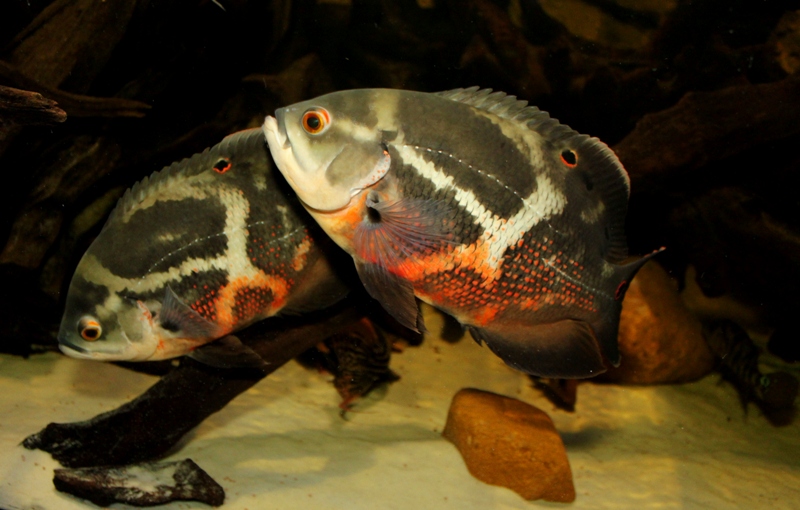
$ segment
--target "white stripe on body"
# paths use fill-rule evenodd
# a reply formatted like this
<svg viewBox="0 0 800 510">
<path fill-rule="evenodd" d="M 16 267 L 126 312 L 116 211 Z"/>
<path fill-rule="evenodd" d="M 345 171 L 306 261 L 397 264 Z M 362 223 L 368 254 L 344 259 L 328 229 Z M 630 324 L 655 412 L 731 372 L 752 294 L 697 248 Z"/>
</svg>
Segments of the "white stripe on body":
<svg viewBox="0 0 800 510">
<path fill-rule="evenodd" d="M 437 188 L 454 192 L 456 202 L 473 216 L 474 222 L 483 228 L 483 241 L 488 243 L 490 247 L 489 265 L 494 268 L 498 268 L 507 249 L 519 242 L 523 235 L 542 221 L 546 222 L 552 217 L 563 212 L 566 205 L 566 197 L 554 185 L 550 178 L 544 173 L 536 175 L 537 189 L 526 197 L 522 197 L 517 191 L 510 188 L 494 175 L 472 166 L 449 153 L 420 146 L 401 144 L 396 147 L 405 164 L 411 165 L 425 178 L 431 181 Z M 484 206 L 472 191 L 458 187 L 451 176 L 438 169 L 433 162 L 426 161 L 423 156 L 423 152 L 435 152 L 453 159 L 486 178 L 487 186 L 498 185 L 515 195 L 523 203 L 523 207 L 513 216 L 507 220 L 496 215 Z"/>
<path fill-rule="evenodd" d="M 226 209 L 225 229 L 221 232 L 195 240 L 165 255 L 154 263 L 144 276 L 136 278 L 126 278 L 115 275 L 89 253 L 81 263 L 85 278 L 93 283 L 108 287 L 111 293 L 103 305 L 107 309 L 113 309 L 120 301 L 119 293 L 126 290 L 138 293 L 146 293 L 165 288 L 169 283 L 178 281 L 197 272 L 203 272 L 215 269 L 227 272 L 230 281 L 240 278 L 252 279 L 264 273 L 252 263 L 247 251 L 247 243 L 250 227 L 266 223 L 266 221 L 247 223 L 250 207 L 249 203 L 241 191 L 235 188 L 223 188 L 208 186 L 185 186 L 183 191 L 149 200 L 147 207 L 157 202 L 181 199 L 178 197 L 190 197 L 200 199 L 218 199 Z M 169 268 L 165 271 L 150 272 L 163 261 L 177 253 L 197 244 L 218 236 L 226 236 L 227 240 L 225 252 L 221 255 L 213 258 L 193 258 L 184 260 L 179 266 Z M 302 231 L 304 227 L 297 227 L 276 238 L 265 239 L 265 244 L 277 243 Z M 282 210 L 282 218 L 285 229 L 290 225 L 286 210 Z"/>
</svg>

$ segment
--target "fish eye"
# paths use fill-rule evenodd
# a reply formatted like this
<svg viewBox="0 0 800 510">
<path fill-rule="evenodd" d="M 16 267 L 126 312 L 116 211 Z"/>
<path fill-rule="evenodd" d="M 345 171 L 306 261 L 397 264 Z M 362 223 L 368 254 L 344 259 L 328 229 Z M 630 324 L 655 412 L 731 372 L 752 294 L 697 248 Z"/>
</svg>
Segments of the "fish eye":
<svg viewBox="0 0 800 510">
<path fill-rule="evenodd" d="M 81 337 L 86 341 L 92 342 L 98 340 L 102 334 L 102 328 L 99 322 L 95 319 L 91 317 L 83 317 L 79 320 L 78 327 L 78 331 Z"/>
<path fill-rule="evenodd" d="M 231 161 L 227 158 L 222 157 L 213 166 L 215 172 L 222 174 L 228 171 L 232 166 Z"/>
<path fill-rule="evenodd" d="M 566 165 L 567 167 L 572 168 L 576 166 L 578 161 L 578 156 L 576 152 L 567 148 L 566 150 L 562 151 L 560 155 L 562 163 Z"/>
<path fill-rule="evenodd" d="M 308 110 L 303 114 L 302 123 L 304 130 L 310 134 L 315 135 L 321 134 L 327 127 L 330 123 L 330 117 L 326 109 L 320 108 L 314 108 L 309 110 Z"/>
</svg>

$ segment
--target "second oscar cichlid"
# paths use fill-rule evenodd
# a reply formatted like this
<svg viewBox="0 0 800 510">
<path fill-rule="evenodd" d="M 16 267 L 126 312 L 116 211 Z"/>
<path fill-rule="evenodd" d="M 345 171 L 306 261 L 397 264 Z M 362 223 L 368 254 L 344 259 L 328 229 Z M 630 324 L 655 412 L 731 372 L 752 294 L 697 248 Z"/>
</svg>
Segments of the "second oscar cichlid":
<svg viewBox="0 0 800 510">
<path fill-rule="evenodd" d="M 312 232 L 316 227 L 274 169 L 261 129 L 251 129 L 228 136 L 220 144 L 151 175 L 127 191 L 79 263 L 70 285 L 59 335 L 60 350 L 73 357 L 102 360 L 145 361 L 167 359 L 191 353 L 201 361 L 218 366 L 258 366 L 261 359 L 230 334 L 257 321 L 280 313 L 324 307 L 343 297 L 345 291 L 328 264 L 318 241 L 325 234 Z"/>
<path fill-rule="evenodd" d="M 435 94 L 385 89 L 345 90 L 280 109 L 263 124 L 274 161 L 308 210 L 333 240 L 352 255 L 365 289 L 404 325 L 415 330 L 420 324 L 415 296 L 452 315 L 511 366 L 539 376 L 566 378 L 590 377 L 605 370 L 605 361 L 618 365 L 617 331 L 622 299 L 628 283 L 645 259 L 622 265 L 627 253 L 624 227 L 629 191 L 629 177 L 613 152 L 599 140 L 578 133 L 524 102 L 502 93 L 472 88 Z"/>
</svg>

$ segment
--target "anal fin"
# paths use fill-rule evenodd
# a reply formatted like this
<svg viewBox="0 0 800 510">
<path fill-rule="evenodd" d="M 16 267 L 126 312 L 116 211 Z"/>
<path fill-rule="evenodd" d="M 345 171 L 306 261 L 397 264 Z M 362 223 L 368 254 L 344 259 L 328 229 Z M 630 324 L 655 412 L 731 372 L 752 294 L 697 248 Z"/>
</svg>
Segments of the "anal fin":
<svg viewBox="0 0 800 510">
<path fill-rule="evenodd" d="M 532 325 L 516 324 L 499 327 L 480 328 L 472 326 L 468 327 L 473 337 L 478 341 L 482 341 L 509 366 L 536 376 L 552 378 L 586 378 L 596 376 L 606 370 L 599 345 L 591 327 L 582 321 L 568 319 L 552 323 Z"/>
<path fill-rule="evenodd" d="M 264 368 L 267 364 L 263 358 L 256 353 L 253 349 L 243 344 L 239 338 L 233 335 L 229 335 L 204 345 L 191 352 L 188 356 L 201 363 L 218 368 Z"/>
</svg>

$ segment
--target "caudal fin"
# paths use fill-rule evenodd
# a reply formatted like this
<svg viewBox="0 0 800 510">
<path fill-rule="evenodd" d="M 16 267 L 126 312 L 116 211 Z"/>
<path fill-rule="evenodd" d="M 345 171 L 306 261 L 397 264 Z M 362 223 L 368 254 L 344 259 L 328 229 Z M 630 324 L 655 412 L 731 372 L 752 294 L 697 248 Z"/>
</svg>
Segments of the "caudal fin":
<svg viewBox="0 0 800 510">
<path fill-rule="evenodd" d="M 615 368 L 619 365 L 621 358 L 618 343 L 618 331 L 622 302 L 630 283 L 640 268 L 653 257 L 666 249 L 663 247 L 630 263 L 616 266 L 615 275 L 612 280 L 617 285 L 613 290 L 613 301 L 609 301 L 596 320 L 590 324 L 598 340 L 604 356 Z"/>
</svg>

